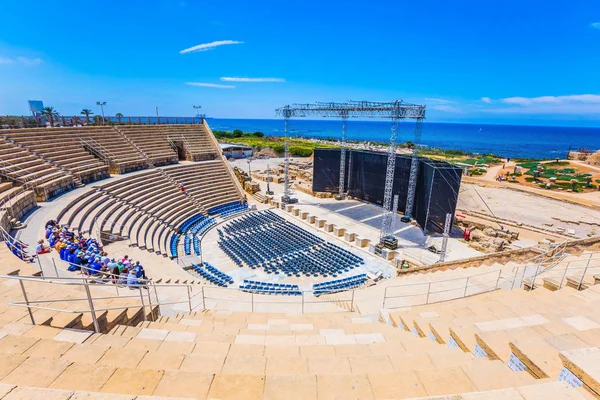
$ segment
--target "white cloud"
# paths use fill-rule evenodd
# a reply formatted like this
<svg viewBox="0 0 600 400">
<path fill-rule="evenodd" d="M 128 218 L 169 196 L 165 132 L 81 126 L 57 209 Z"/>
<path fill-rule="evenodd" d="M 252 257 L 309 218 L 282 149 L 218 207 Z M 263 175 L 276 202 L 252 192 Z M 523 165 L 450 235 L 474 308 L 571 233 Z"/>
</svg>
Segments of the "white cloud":
<svg viewBox="0 0 600 400">
<path fill-rule="evenodd" d="M 444 99 L 436 98 L 424 98 L 424 100 L 429 101 L 431 101 L 444 104 L 455 104 L 455 102 L 453 101 L 448 100 Z"/>
<path fill-rule="evenodd" d="M 35 58 L 21 57 L 17 57 L 17 61 L 26 65 L 37 65 L 42 63 L 43 62 L 41 58 Z"/>
<path fill-rule="evenodd" d="M 485 103 L 490 104 L 492 103 L 492 99 L 488 97 L 482 97 L 480 100 Z"/>
<path fill-rule="evenodd" d="M 583 94 L 579 95 L 555 96 L 543 96 L 530 98 L 524 97 L 515 97 L 505 98 L 501 100 L 503 103 L 522 106 L 543 105 L 556 105 L 579 104 L 600 104 L 600 95 L 590 94 Z"/>
<path fill-rule="evenodd" d="M 40 58 L 32 58 L 20 56 L 15 58 L 0 57 L 0 64 L 13 64 L 17 63 L 22 64 L 28 66 L 38 65 L 42 63 L 44 61 Z"/>
<path fill-rule="evenodd" d="M 240 41 L 226 40 L 216 41 L 208 43 L 202 44 L 197 45 L 180 51 L 179 53 L 182 54 L 198 52 L 208 51 L 220 46 L 229 45 L 241 44 L 245 43 Z"/>
<path fill-rule="evenodd" d="M 600 22 L 594 22 L 596 23 L 591 23 L 591 27 L 595 29 L 600 29 Z"/>
<path fill-rule="evenodd" d="M 553 96 L 525 97 L 511 97 L 502 99 L 495 103 L 505 105 L 492 108 L 487 108 L 481 111 L 492 113 L 511 114 L 543 114 L 582 115 L 598 115 L 600 112 L 600 95 L 592 94 L 581 94 L 577 95 Z"/>
<path fill-rule="evenodd" d="M 232 85 L 225 85 L 209 83 L 193 82 L 186 82 L 185 84 L 190 86 L 203 87 L 213 88 L 226 89 L 232 89 L 236 87 Z"/>
<path fill-rule="evenodd" d="M 457 113 L 461 113 L 465 112 L 461 109 L 457 107 L 449 105 L 436 105 L 429 107 L 431 109 L 444 112 Z"/>
<path fill-rule="evenodd" d="M 280 82 L 285 82 L 285 79 L 279 78 L 258 78 L 238 77 L 221 77 L 220 80 L 226 82 L 233 82 L 256 83 L 275 82 L 282 83 Z"/>
</svg>

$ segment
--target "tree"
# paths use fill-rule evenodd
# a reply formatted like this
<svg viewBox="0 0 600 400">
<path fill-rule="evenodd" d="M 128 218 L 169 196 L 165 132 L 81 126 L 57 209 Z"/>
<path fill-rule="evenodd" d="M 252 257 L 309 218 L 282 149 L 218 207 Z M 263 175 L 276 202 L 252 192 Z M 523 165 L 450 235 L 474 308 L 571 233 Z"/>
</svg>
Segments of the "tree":
<svg viewBox="0 0 600 400">
<path fill-rule="evenodd" d="M 123 116 L 123 114 L 119 112 L 118 114 L 117 112 L 115 116 L 118 118 L 124 117 Z"/>
<path fill-rule="evenodd" d="M 253 135 L 255 137 L 261 138 L 265 136 L 263 132 L 262 132 L 256 131 L 258 132 L 254 132 Z"/>
<path fill-rule="evenodd" d="M 239 130 L 240 129 L 235 129 L 233 132 L 233 136 L 237 138 L 242 137 L 243 135 L 243 131 Z"/>
<path fill-rule="evenodd" d="M 51 127 L 55 126 L 54 125 L 54 118 L 58 118 L 59 117 L 59 113 L 53 108 L 55 107 L 44 107 L 41 114 L 48 118 Z"/>
<path fill-rule="evenodd" d="M 82 115 L 85 115 L 86 119 L 86 123 L 90 124 L 89 123 L 89 117 L 94 114 L 92 110 L 85 108 L 86 109 L 81 109 L 83 110 L 79 113 Z"/>
</svg>

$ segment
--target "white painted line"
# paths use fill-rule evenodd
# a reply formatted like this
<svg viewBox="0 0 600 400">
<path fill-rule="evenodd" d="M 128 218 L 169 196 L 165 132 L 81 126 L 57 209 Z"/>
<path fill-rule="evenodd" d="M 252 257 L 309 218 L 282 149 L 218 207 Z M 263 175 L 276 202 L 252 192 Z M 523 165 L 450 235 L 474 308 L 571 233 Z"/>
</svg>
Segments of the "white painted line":
<svg viewBox="0 0 600 400">
<path fill-rule="evenodd" d="M 409 230 L 412 226 L 413 225 L 410 225 L 406 226 L 400 229 L 395 231 L 394 234 L 397 234 L 404 231 Z"/>
<path fill-rule="evenodd" d="M 379 218 L 383 215 L 379 214 L 377 214 L 377 215 L 370 217 L 360 220 L 361 223 L 371 220 L 378 218 Z"/>
<path fill-rule="evenodd" d="M 358 207 L 367 206 L 367 204 L 357 204 L 359 205 L 355 205 L 347 207 L 334 211 L 334 212 L 338 212 L 345 211 L 351 209 L 357 208 Z"/>
</svg>

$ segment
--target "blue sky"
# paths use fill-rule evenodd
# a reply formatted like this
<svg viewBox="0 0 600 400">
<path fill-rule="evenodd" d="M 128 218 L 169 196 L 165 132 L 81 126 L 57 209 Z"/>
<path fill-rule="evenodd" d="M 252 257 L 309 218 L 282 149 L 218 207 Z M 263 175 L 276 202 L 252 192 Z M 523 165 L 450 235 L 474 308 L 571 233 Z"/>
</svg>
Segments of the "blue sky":
<svg viewBox="0 0 600 400">
<path fill-rule="evenodd" d="M 208 116 L 234 118 L 273 118 L 275 107 L 294 102 L 401 99 L 428 105 L 428 119 L 433 121 L 600 126 L 600 2 L 594 0 L 548 1 L 536 0 L 474 1 L 470 0 L 372 1 L 244 1 L 160 0 L 82 1 L 60 0 L 48 8 L 47 2 L 32 0 L 25 2 L 9 1 L 2 5 L 4 17 L 0 26 L 0 114 L 27 114 L 27 99 L 40 99 L 64 114 L 78 114 L 83 107 L 97 111 L 96 100 L 107 101 L 106 113 L 153 115 L 158 104 L 161 115 L 192 116 L 192 105 L 201 104 Z"/>
</svg>

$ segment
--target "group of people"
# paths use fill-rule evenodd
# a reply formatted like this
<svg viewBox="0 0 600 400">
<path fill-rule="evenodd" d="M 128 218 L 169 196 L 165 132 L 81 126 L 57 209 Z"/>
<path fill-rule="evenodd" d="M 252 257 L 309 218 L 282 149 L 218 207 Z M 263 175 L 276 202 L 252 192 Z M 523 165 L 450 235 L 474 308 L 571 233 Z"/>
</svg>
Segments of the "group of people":
<svg viewBox="0 0 600 400">
<path fill-rule="evenodd" d="M 46 254 L 54 249 L 59 253 L 60 259 L 69 263 L 68 271 L 81 271 L 88 276 L 101 279 L 106 282 L 110 282 L 121 285 L 138 285 L 140 281 L 148 279 L 144 269 L 139 260 L 135 262 L 126 255 L 122 258 L 118 259 L 108 257 L 101 244 L 94 238 L 84 236 L 82 232 L 76 234 L 65 226 L 59 226 L 55 220 L 47 221 L 45 234 L 49 247 L 45 245 L 44 239 L 39 240 L 36 249 L 36 254 Z"/>
</svg>

